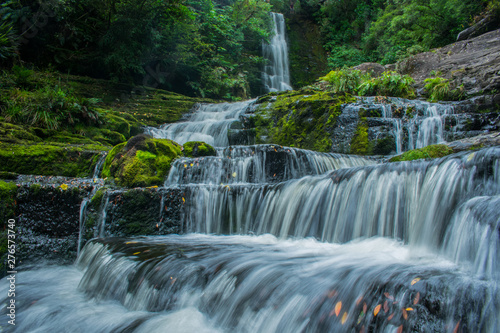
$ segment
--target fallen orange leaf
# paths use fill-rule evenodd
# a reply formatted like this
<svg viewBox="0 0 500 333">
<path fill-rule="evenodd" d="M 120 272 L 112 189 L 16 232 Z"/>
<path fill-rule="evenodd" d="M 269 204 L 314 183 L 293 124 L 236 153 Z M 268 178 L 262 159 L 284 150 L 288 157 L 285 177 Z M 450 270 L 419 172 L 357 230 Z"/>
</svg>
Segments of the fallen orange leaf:
<svg viewBox="0 0 500 333">
<path fill-rule="evenodd" d="M 456 325 L 453 331 L 453 333 L 458 333 L 459 327 L 461 321 L 459 319 L 459 321 Z"/>
<path fill-rule="evenodd" d="M 394 316 L 395 313 L 392 313 L 387 319 L 387 320 L 391 320 Z"/>
<path fill-rule="evenodd" d="M 402 310 L 403 317 L 406 321 L 408 317 L 407 311 L 404 309 L 402 309 Z"/>
<path fill-rule="evenodd" d="M 403 331 L 403 325 L 400 325 L 398 328 L 397 333 L 402 333 Z"/>
<path fill-rule="evenodd" d="M 412 280 L 411 285 L 413 285 L 420 281 L 422 279 L 420 278 L 416 278 Z"/>
<path fill-rule="evenodd" d="M 378 316 L 377 315 L 379 312 L 382 306 L 381 304 L 380 304 L 376 306 L 374 310 L 374 316 Z"/>
<path fill-rule="evenodd" d="M 341 301 L 337 302 L 337 303 L 335 307 L 335 313 L 337 317 L 339 316 L 342 306 L 342 302 Z"/>
<path fill-rule="evenodd" d="M 348 317 L 347 311 L 346 313 L 345 311 L 344 313 L 341 320 L 341 324 L 343 325 L 346 321 Z"/>
</svg>

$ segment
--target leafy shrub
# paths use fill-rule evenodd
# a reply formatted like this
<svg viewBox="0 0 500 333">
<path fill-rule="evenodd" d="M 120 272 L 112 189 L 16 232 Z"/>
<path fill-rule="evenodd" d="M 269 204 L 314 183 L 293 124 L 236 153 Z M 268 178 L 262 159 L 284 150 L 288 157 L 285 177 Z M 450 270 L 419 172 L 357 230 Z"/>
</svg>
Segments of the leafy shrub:
<svg viewBox="0 0 500 333">
<path fill-rule="evenodd" d="M 33 75 L 33 71 L 17 65 L 16 65 L 12 67 L 12 72 L 14 75 L 14 81 L 16 85 L 17 86 L 26 88 L 30 86 L 32 81 Z"/>
<path fill-rule="evenodd" d="M 396 97 L 411 98 L 415 96 L 414 88 L 413 87 L 414 79 L 407 75 L 402 75 L 394 71 L 384 72 L 380 77 L 373 78 L 364 82 L 358 87 L 359 95 L 363 95 L 374 96 L 379 95 Z"/>
<path fill-rule="evenodd" d="M 7 94 L 0 99 L 0 110 L 6 121 L 10 121 L 15 123 L 28 124 L 42 128 L 55 129 L 68 125 L 74 125 L 75 123 L 96 124 L 99 118 L 99 113 L 94 108 L 95 104 L 100 100 L 92 98 L 78 98 L 58 87 L 46 87 L 30 92 L 18 88 L 9 90 Z"/>
<path fill-rule="evenodd" d="M 8 59 L 14 57 L 16 53 L 17 49 L 17 44 L 15 35 L 13 29 L 12 25 L 8 22 L 3 22 L 0 26 L 0 60 Z"/>
<path fill-rule="evenodd" d="M 359 70 L 342 69 L 344 70 L 331 71 L 324 77 L 319 78 L 319 80 L 326 81 L 330 83 L 332 91 L 335 93 L 348 93 L 355 94 L 363 81 L 370 77 L 368 76 L 363 76 Z"/>
<path fill-rule="evenodd" d="M 432 102 L 447 100 L 461 100 L 464 96 L 464 90 L 462 85 L 457 89 L 451 89 L 449 80 L 444 78 L 438 77 L 433 78 L 428 78 L 423 81 L 427 84 L 424 87 L 428 94 L 428 100 Z"/>
</svg>

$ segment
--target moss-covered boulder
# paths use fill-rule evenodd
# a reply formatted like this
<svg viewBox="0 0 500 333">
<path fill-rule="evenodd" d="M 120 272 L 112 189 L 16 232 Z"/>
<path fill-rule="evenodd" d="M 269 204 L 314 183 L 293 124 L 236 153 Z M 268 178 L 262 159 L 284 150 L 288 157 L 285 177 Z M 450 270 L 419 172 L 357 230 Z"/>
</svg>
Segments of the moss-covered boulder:
<svg viewBox="0 0 500 333">
<path fill-rule="evenodd" d="M 102 174 L 103 177 L 113 177 L 119 186 L 132 187 L 141 187 L 157 185 L 161 185 L 169 171 L 172 160 L 182 155 L 182 146 L 171 140 L 165 139 L 155 139 L 149 136 L 140 134 L 132 138 L 128 142 L 120 144 L 114 147 L 108 155 L 104 164 Z"/>
<path fill-rule="evenodd" d="M 271 93 L 262 97 L 256 102 L 258 106 L 253 121 L 256 131 L 256 143 L 272 143 L 287 146 L 326 152 L 331 151 L 332 142 L 331 135 L 335 127 L 337 118 L 341 113 L 341 105 L 356 100 L 349 96 L 308 89 L 278 93 Z"/>
<path fill-rule="evenodd" d="M 433 145 L 427 146 L 423 148 L 411 150 L 404 153 L 400 155 L 392 157 L 389 161 L 391 162 L 408 161 L 420 159 L 428 159 L 444 157 L 453 153 L 453 149 L 452 149 L 446 145 L 442 144 Z"/>
<path fill-rule="evenodd" d="M 100 145 L 77 145 L 53 142 L 51 143 L 42 143 L 28 142 L 20 144 L 4 143 L 0 143 L 0 159 L 3 161 L 0 164 L 0 171 L 12 172 L 21 174 L 78 177 L 88 177 L 92 175 L 95 165 L 99 159 L 103 151 L 107 151 L 110 148 Z"/>
<path fill-rule="evenodd" d="M 208 144 L 204 142 L 194 141 L 190 141 L 192 142 L 188 142 L 183 145 L 183 150 L 184 156 L 189 157 L 191 157 L 215 156 L 216 152 L 214 148 Z"/>
</svg>

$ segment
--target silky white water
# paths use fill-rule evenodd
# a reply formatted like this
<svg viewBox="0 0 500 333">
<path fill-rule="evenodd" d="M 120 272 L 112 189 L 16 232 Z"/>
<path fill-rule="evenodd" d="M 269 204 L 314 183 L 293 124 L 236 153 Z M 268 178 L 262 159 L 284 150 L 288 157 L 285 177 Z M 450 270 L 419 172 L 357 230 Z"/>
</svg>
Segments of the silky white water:
<svg viewBox="0 0 500 333">
<path fill-rule="evenodd" d="M 271 13 L 274 29 L 272 37 L 269 43 L 262 42 L 263 57 L 267 60 L 262 76 L 264 87 L 267 92 L 291 90 L 289 69 L 288 50 L 285 33 L 285 19 L 282 13 Z"/>
</svg>

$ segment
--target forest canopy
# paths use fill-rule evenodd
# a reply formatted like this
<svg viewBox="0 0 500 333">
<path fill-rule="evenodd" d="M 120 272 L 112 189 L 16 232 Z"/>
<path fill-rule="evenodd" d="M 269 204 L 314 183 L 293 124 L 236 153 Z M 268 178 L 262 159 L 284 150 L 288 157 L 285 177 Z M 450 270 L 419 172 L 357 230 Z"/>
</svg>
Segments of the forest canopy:
<svg viewBox="0 0 500 333">
<path fill-rule="evenodd" d="M 404 57 L 454 42 L 458 32 L 489 14 L 499 16 L 500 0 L 227 0 L 6 0 L 0 6 L 0 63 L 5 69 L 19 63 L 40 68 L 49 68 L 63 72 L 165 89 L 192 96 L 229 99 L 246 98 L 262 94 L 261 71 L 264 60 L 261 51 L 262 41 L 269 40 L 272 32 L 269 10 L 316 23 L 321 33 L 321 40 L 313 41 L 322 45 L 328 55 L 328 64 L 331 69 L 353 66 L 369 60 L 384 64 L 393 63 Z"/>
</svg>

